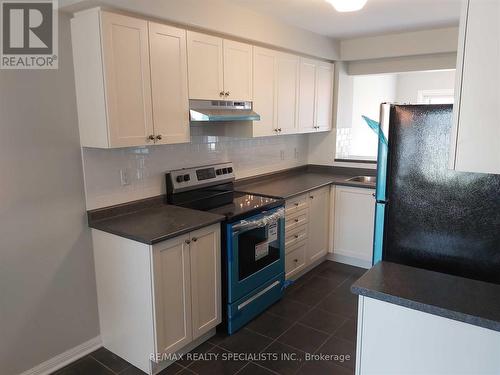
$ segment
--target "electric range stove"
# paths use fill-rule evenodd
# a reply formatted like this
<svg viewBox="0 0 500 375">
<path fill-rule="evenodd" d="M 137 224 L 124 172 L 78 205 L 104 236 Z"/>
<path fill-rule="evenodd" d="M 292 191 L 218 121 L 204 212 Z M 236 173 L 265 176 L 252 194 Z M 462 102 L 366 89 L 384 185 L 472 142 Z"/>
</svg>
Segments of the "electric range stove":
<svg viewBox="0 0 500 375">
<path fill-rule="evenodd" d="M 234 169 L 231 162 L 173 171 L 166 174 L 167 200 L 169 204 L 225 215 L 226 220 L 222 222 L 221 232 L 222 236 L 222 268 L 222 328 L 231 335 L 282 297 L 285 280 L 284 251 L 285 227 L 283 199 L 234 191 Z"/>
</svg>

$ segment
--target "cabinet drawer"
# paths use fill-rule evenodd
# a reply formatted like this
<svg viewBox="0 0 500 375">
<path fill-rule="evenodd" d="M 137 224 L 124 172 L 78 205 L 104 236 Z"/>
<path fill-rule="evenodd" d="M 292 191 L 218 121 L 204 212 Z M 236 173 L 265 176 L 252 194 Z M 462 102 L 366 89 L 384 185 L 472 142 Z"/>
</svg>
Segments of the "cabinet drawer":
<svg viewBox="0 0 500 375">
<path fill-rule="evenodd" d="M 291 199 L 286 201 L 285 211 L 285 215 L 288 216 L 299 211 L 304 210 L 307 208 L 307 204 L 308 204 L 306 195 L 301 195 L 301 196 L 294 198 Z"/>
<path fill-rule="evenodd" d="M 289 253 L 285 255 L 285 270 L 287 278 L 300 270 L 305 266 L 305 248 L 306 246 L 304 241 L 300 246 L 294 248 L 294 250 Z"/>
<path fill-rule="evenodd" d="M 307 226 L 303 225 L 287 232 L 286 230 L 285 235 L 285 250 L 286 252 L 295 244 L 299 242 L 304 241 L 307 237 Z"/>
<path fill-rule="evenodd" d="M 297 212 L 286 216 L 285 221 L 285 229 L 286 231 L 290 231 L 294 229 L 303 225 L 307 224 L 308 220 L 307 211 L 302 210 L 302 211 Z"/>
</svg>

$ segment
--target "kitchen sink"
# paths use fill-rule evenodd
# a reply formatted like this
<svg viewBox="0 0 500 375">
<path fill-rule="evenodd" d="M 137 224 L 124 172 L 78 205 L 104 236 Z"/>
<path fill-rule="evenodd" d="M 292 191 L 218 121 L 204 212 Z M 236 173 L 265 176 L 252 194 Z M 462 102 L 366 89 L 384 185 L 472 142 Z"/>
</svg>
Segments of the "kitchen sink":
<svg viewBox="0 0 500 375">
<path fill-rule="evenodd" d="M 346 180 L 346 181 L 351 182 L 357 182 L 369 184 L 375 184 L 376 182 L 376 176 L 356 176 Z"/>
</svg>

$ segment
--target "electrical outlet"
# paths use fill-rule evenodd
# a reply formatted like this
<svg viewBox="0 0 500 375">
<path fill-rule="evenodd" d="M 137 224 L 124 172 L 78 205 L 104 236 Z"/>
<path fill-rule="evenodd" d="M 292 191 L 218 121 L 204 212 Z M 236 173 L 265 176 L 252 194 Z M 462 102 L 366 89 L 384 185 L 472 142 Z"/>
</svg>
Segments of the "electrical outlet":
<svg viewBox="0 0 500 375">
<path fill-rule="evenodd" d="M 125 186 L 130 185 L 130 181 L 129 174 L 127 170 L 128 169 L 121 169 L 120 172 L 120 178 L 121 186 Z"/>
<path fill-rule="evenodd" d="M 280 150 L 280 158 L 282 161 L 285 160 L 285 152 L 284 150 Z"/>
</svg>

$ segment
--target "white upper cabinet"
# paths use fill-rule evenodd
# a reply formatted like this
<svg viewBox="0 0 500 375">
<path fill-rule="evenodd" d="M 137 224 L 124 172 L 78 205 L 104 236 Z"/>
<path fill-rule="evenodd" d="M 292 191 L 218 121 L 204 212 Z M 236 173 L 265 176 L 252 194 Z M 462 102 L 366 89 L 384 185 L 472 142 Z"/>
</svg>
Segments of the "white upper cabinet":
<svg viewBox="0 0 500 375">
<path fill-rule="evenodd" d="M 291 134 L 297 132 L 297 114 L 299 79 L 299 66 L 300 60 L 298 56 L 284 53 L 279 53 L 277 63 L 277 86 L 276 101 L 277 123 L 277 127 L 279 130 L 279 134 Z"/>
<path fill-rule="evenodd" d="M 254 122 L 254 136 L 268 136 L 277 134 L 277 127 L 276 122 L 277 114 L 276 109 L 277 77 L 277 58 L 278 52 L 264 48 L 254 47 L 253 62 L 253 81 L 254 93 L 253 108 L 260 116 L 260 121 Z"/>
<path fill-rule="evenodd" d="M 186 39 L 184 30 L 152 23 L 142 19 L 106 12 L 97 8 L 77 13 L 71 21 L 73 54 L 80 138 L 82 147 L 112 148 L 167 143 L 189 142 L 187 79 Z"/>
<path fill-rule="evenodd" d="M 316 129 L 322 131 L 327 131 L 332 129 L 333 96 L 334 68 L 332 64 L 328 63 L 319 63 L 317 67 L 316 92 L 315 123 L 317 127 Z"/>
<path fill-rule="evenodd" d="M 151 82 L 149 64 L 148 31 L 147 21 L 106 12 L 102 12 L 101 16 L 102 28 L 102 47 L 104 70 L 105 89 L 107 100 L 109 135 L 109 142 L 111 147 L 118 147 L 142 145 L 153 132 L 151 96 Z"/>
<path fill-rule="evenodd" d="M 229 100 L 252 101 L 252 46 L 250 45 L 195 32 L 187 31 L 189 91 L 189 99 L 213 100 L 220 99 Z"/>
<path fill-rule="evenodd" d="M 253 102 L 254 110 L 261 116 L 261 120 L 254 123 L 254 136 L 266 136 L 296 133 L 296 121 L 298 86 L 299 58 L 300 57 L 272 50 L 258 47 L 254 47 L 253 80 L 253 91 L 254 89 Z"/>
<path fill-rule="evenodd" d="M 333 64 L 311 59 L 301 58 L 300 63 L 299 97 L 298 112 L 298 132 L 328 131 L 332 129 L 332 118 L 334 69 Z"/>
<path fill-rule="evenodd" d="M 495 0 L 465 0 L 460 26 L 459 46 L 458 51 L 456 94 L 454 112 L 455 116 L 454 130 L 451 142 L 451 168 L 458 171 L 500 174 L 500 2 Z"/>
<path fill-rule="evenodd" d="M 315 131 L 315 116 L 316 76 L 317 66 L 316 61 L 308 59 L 301 58 L 300 65 L 299 97 L 298 120 L 298 127 L 300 132 L 306 132 Z"/>
<path fill-rule="evenodd" d="M 251 101 L 253 97 L 252 86 L 252 55 L 253 47 L 250 45 L 238 42 L 227 40 L 223 40 L 224 62 L 224 95 L 227 100 L 247 101 Z"/>
<path fill-rule="evenodd" d="M 149 23 L 150 58 L 154 131 L 157 143 L 161 144 L 182 143 L 190 141 L 189 114 L 187 67 L 186 38 L 186 30 L 154 23 Z"/>
<path fill-rule="evenodd" d="M 216 37 L 187 30 L 188 67 L 189 85 L 189 95 L 190 99 L 202 99 L 206 100 L 217 99 L 224 99 L 224 77 L 223 62 L 224 58 L 223 49 L 223 39 Z"/>
</svg>

